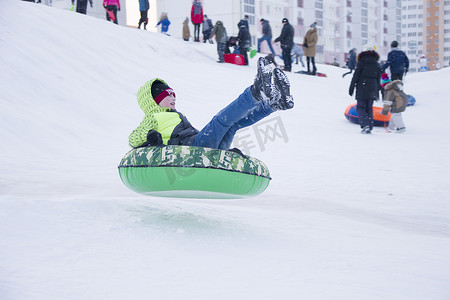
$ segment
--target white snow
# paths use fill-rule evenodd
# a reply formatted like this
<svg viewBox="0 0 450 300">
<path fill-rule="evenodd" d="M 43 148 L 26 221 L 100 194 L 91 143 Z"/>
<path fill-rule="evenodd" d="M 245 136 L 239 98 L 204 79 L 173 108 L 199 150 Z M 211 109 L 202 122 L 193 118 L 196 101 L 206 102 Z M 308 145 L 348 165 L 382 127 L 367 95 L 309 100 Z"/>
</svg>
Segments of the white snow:
<svg viewBox="0 0 450 300">
<path fill-rule="evenodd" d="M 252 59 L 249 67 L 217 63 L 216 45 L 187 42 L 159 34 L 118 26 L 100 19 L 23 1 L 1 0 L 0 14 L 0 299 L 406 299 L 450 299 L 450 147 L 448 113 L 450 109 L 450 68 L 428 73 L 408 74 L 405 79 L 405 92 L 415 96 L 417 103 L 405 112 L 406 134 L 388 134 L 380 127 L 370 136 L 360 134 L 360 127 L 345 120 L 344 109 L 355 101 L 348 95 L 349 77 L 341 78 L 344 69 L 318 64 L 319 71 L 328 73 L 327 79 L 289 73 L 295 104 L 294 110 L 274 113 L 267 120 L 280 120 L 286 130 L 287 142 L 280 137 L 268 141 L 263 147 L 247 136 L 254 144 L 250 154 L 268 164 L 273 179 L 267 190 L 257 197 L 235 200 L 206 200 L 145 197 L 127 189 L 119 179 L 117 165 L 128 149 L 128 135 L 144 117 L 136 102 L 136 90 L 153 77 L 164 78 L 177 93 L 177 106 L 199 130 L 222 108 L 252 83 L 256 70 L 256 58 Z"/>
</svg>

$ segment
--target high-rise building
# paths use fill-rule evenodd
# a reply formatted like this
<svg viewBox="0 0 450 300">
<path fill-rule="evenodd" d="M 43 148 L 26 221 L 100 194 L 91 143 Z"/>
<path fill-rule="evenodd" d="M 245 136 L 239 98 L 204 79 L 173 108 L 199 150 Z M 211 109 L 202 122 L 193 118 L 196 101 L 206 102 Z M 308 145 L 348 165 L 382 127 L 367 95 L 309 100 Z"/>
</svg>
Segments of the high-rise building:
<svg viewBox="0 0 450 300">
<path fill-rule="evenodd" d="M 402 2 L 402 37 L 400 45 L 402 49 L 408 56 L 410 63 L 409 71 L 414 72 L 419 71 L 422 64 L 421 62 L 421 58 L 423 54 L 423 39 L 427 36 L 423 34 L 423 26 L 424 20 L 423 15 L 424 11 L 423 6 L 424 0 L 412 0 Z"/>
<path fill-rule="evenodd" d="M 432 1 L 424 1 L 423 9 L 424 13 L 423 18 L 424 23 L 423 28 L 426 34 L 422 37 L 423 49 L 424 53 L 427 59 L 427 66 L 428 70 L 435 70 L 448 66 L 450 54 L 450 1 L 434 0 Z"/>
</svg>

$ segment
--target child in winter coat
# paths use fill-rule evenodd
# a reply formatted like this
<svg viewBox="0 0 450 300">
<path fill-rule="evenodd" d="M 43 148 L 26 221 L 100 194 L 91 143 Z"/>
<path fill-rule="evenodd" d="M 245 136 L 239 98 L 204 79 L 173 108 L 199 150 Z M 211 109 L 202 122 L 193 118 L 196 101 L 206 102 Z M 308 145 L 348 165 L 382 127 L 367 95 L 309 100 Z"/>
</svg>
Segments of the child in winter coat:
<svg viewBox="0 0 450 300">
<path fill-rule="evenodd" d="M 182 30 L 183 34 L 183 40 L 185 41 L 189 41 L 190 37 L 191 37 L 189 25 L 189 19 L 187 16 L 184 22 L 183 20 L 183 26 Z"/>
<path fill-rule="evenodd" d="M 219 63 L 223 63 L 224 62 L 224 58 L 225 48 L 228 38 L 226 29 L 223 24 L 223 22 L 219 20 L 220 21 L 217 21 L 212 30 L 209 37 L 213 37 L 215 34 L 215 38 L 217 43 L 217 50 L 219 58 Z"/>
<path fill-rule="evenodd" d="M 160 20 L 157 24 L 156 27 L 160 25 L 161 23 L 161 33 L 166 34 L 168 33 L 169 27 L 171 23 L 168 18 L 168 16 L 166 12 L 163 12 L 161 15 Z"/>
<path fill-rule="evenodd" d="M 397 80 L 391 81 L 388 76 L 381 85 L 384 87 L 384 95 L 383 108 L 380 114 L 387 115 L 390 109 L 391 113 L 391 119 L 389 123 L 388 129 L 392 131 L 394 130 L 398 133 L 402 133 L 406 131 L 405 125 L 403 121 L 402 114 L 405 110 L 407 106 L 408 102 L 408 96 L 404 93 L 403 88 L 403 84 L 401 80 Z"/>
<path fill-rule="evenodd" d="M 349 51 L 349 58 L 346 64 L 349 69 L 349 72 L 344 73 L 342 76 L 343 78 L 347 75 L 352 73 L 356 66 L 356 48 L 354 48 Z"/>
<path fill-rule="evenodd" d="M 245 89 L 240 96 L 214 116 L 210 122 L 200 131 L 194 128 L 184 115 L 175 109 L 176 96 L 174 92 L 163 79 L 155 78 L 144 84 L 137 92 L 138 103 L 145 114 L 143 121 L 129 136 L 129 145 L 134 148 L 149 146 L 172 145 L 186 145 L 228 150 L 237 131 L 242 128 L 250 126 L 277 110 L 291 109 L 294 105 L 293 98 L 290 94 L 290 85 L 287 76 L 278 68 L 273 69 L 264 58 L 259 58 L 258 63 L 258 70 L 253 85 Z"/>
<path fill-rule="evenodd" d="M 298 45 L 299 44 L 293 43 L 293 46 L 291 54 L 292 57 L 295 57 L 295 64 L 298 64 L 298 60 L 301 63 L 303 68 L 305 67 L 302 57 L 303 57 L 304 53 L 303 47 Z"/>
</svg>

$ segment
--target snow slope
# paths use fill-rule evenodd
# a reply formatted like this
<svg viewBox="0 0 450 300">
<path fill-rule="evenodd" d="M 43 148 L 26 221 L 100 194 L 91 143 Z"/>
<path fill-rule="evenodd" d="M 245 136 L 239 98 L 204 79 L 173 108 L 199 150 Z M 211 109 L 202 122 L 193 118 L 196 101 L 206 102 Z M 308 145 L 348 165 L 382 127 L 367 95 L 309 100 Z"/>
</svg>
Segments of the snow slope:
<svg viewBox="0 0 450 300">
<path fill-rule="evenodd" d="M 253 145 L 249 154 L 263 160 L 269 167 L 273 179 L 266 192 L 256 197 L 238 200 L 191 200 L 145 197 L 128 190 L 121 182 L 116 169 L 120 159 L 128 151 L 127 138 L 143 117 L 136 101 L 136 90 L 152 77 L 164 78 L 177 93 L 177 108 L 198 128 L 202 128 L 212 116 L 252 83 L 256 69 L 256 58 L 246 67 L 218 63 L 215 45 L 186 42 L 162 35 L 118 26 L 99 19 L 28 2 L 5 0 L 0 3 L 0 243 L 0 299 L 397 299 L 450 299 L 450 252 L 449 123 L 447 119 L 450 69 L 405 76 L 405 90 L 417 99 L 416 105 L 408 108 L 404 116 L 407 132 L 403 134 L 387 134 L 381 127 L 369 136 L 359 134 L 359 127 L 343 118 L 345 107 L 355 101 L 347 94 L 350 78 L 341 79 L 342 69 L 319 64 L 319 71 L 327 73 L 327 78 L 288 74 L 296 104 L 292 111 L 273 113 L 267 121 L 283 125 L 285 132 L 282 136 L 269 136 L 262 145 L 255 140 L 255 127 L 241 133 L 244 141 Z M 272 124 L 261 127 L 269 133 L 274 128 Z"/>
</svg>

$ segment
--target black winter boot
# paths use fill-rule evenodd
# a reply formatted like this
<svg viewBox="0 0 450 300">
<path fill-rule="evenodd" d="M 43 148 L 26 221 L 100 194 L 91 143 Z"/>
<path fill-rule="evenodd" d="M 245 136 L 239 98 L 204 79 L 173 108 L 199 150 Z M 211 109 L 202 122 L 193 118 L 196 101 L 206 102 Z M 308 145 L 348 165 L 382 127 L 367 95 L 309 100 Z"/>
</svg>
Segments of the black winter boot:
<svg viewBox="0 0 450 300">
<path fill-rule="evenodd" d="M 255 78 L 254 83 L 251 87 L 251 93 L 254 99 L 257 101 L 269 100 L 271 98 L 272 88 L 272 69 L 269 62 L 264 58 L 260 56 L 258 63 L 257 74 Z"/>
<path fill-rule="evenodd" d="M 274 76 L 274 87 L 276 91 L 277 96 L 272 97 L 270 101 L 270 105 L 273 110 L 285 110 L 293 108 L 294 102 L 292 95 L 290 93 L 290 84 L 289 80 L 287 76 L 283 71 L 276 67 L 273 72 Z"/>
</svg>

